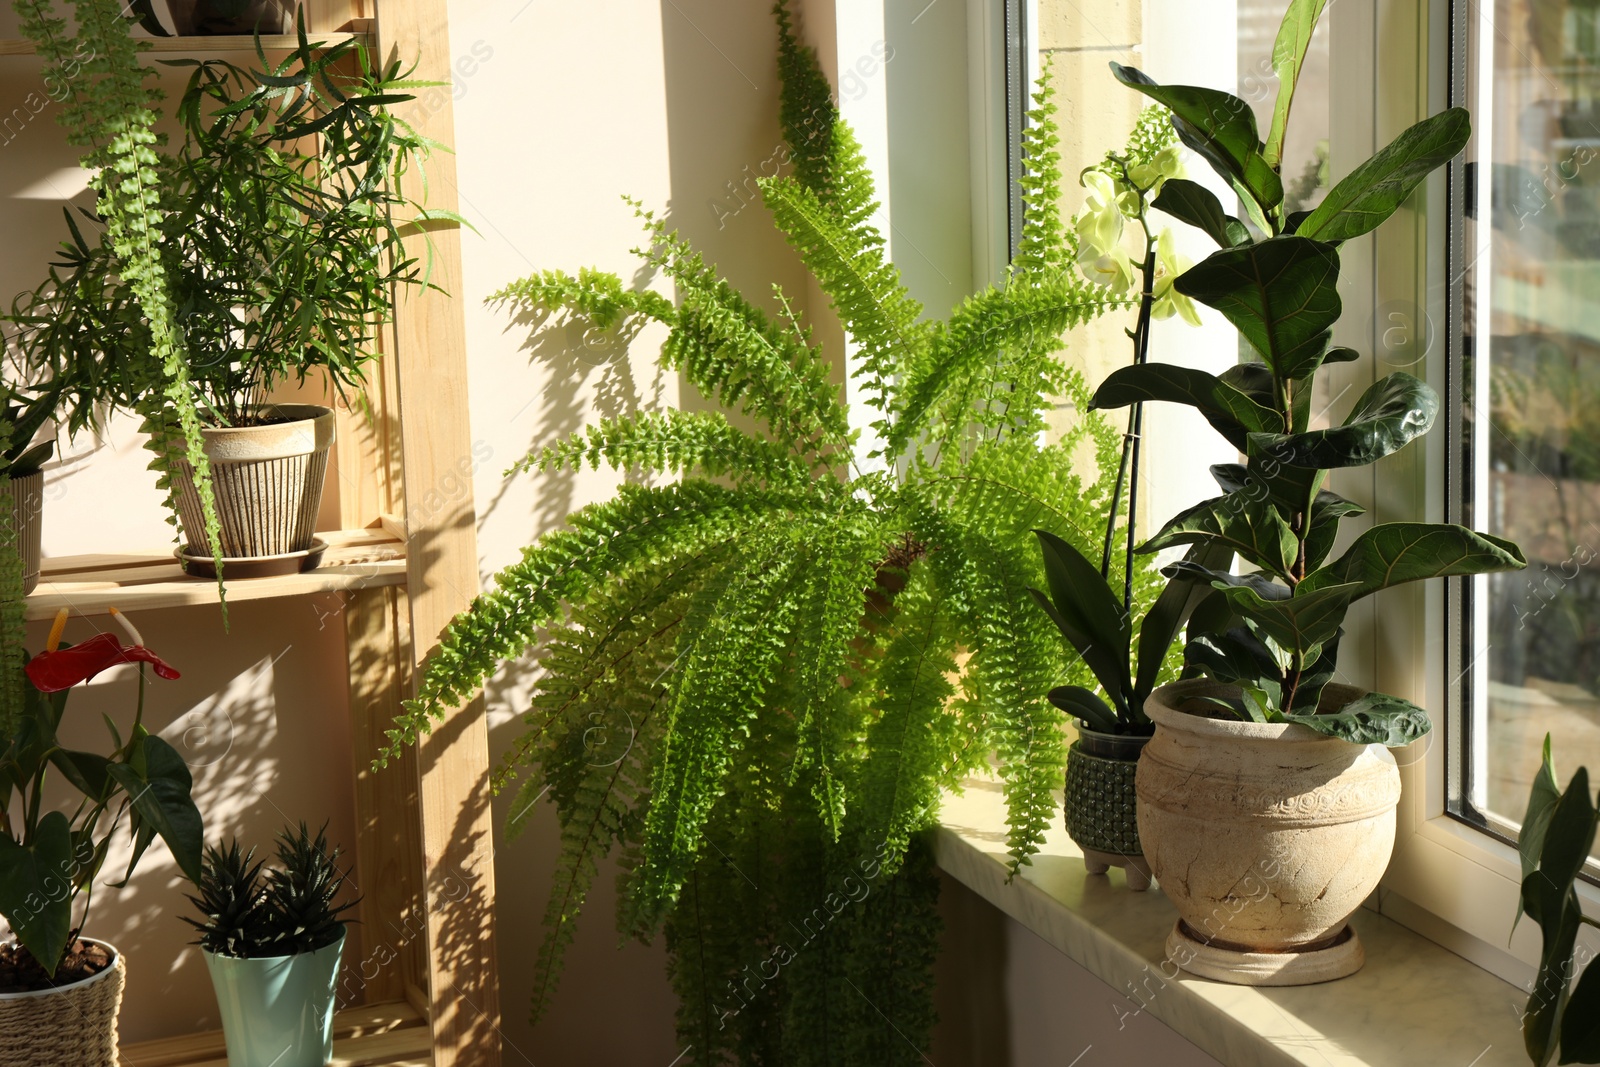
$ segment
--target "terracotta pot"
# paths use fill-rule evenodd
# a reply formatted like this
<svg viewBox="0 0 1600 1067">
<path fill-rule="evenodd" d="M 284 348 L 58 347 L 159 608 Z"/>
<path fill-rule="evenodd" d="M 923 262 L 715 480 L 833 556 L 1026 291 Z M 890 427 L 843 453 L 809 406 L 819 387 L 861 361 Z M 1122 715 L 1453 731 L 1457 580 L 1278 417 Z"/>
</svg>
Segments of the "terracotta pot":
<svg viewBox="0 0 1600 1067">
<path fill-rule="evenodd" d="M 291 420 L 266 425 L 202 429 L 216 499 L 224 558 L 278 556 L 310 550 L 325 480 L 329 450 L 334 442 L 335 424 L 333 409 L 317 405 L 284 404 L 263 406 L 255 411 Z M 192 482 L 189 463 L 179 455 L 170 457 L 178 492 L 178 509 L 190 552 L 209 556 L 199 495 Z"/>
<path fill-rule="evenodd" d="M 1377 886 L 1392 853 L 1400 780 L 1394 757 L 1381 745 L 1358 746 L 1293 724 L 1262 724 L 1214 719 L 1180 710 L 1195 696 L 1237 693 L 1232 687 L 1200 679 L 1162 686 L 1147 700 L 1146 711 L 1158 728 L 1137 765 L 1138 827 L 1145 856 L 1193 941 L 1228 950 L 1259 953 L 1301 952 L 1341 940 L 1349 916 Z M 1322 706 L 1336 708 L 1363 694 L 1352 686 L 1328 685 Z"/>
<path fill-rule="evenodd" d="M 1139 756 L 1150 737 L 1101 733 L 1078 722 L 1079 739 L 1069 748 L 1065 784 L 1065 823 L 1070 836 L 1082 849 L 1121 856 L 1142 855 L 1136 816 L 1135 774 Z"/>
<path fill-rule="evenodd" d="M 43 472 L 37 472 L 20 478 L 10 478 L 13 495 L 13 508 L 12 519 L 16 533 L 16 546 L 23 559 L 24 569 L 23 591 L 25 595 L 35 589 L 39 581 L 41 562 L 43 492 Z"/>
<path fill-rule="evenodd" d="M 119 1067 L 117 1024 L 126 971 L 123 957 L 111 945 L 85 938 L 108 949 L 113 954 L 113 965 L 86 979 L 53 989 L 23 993 L 0 994 L 0 1063 L 7 1067 Z"/>
<path fill-rule="evenodd" d="M 180 36 L 249 35 L 259 32 L 264 35 L 291 33 L 294 29 L 292 6 L 283 0 L 167 0 L 168 12 L 173 31 Z"/>
</svg>

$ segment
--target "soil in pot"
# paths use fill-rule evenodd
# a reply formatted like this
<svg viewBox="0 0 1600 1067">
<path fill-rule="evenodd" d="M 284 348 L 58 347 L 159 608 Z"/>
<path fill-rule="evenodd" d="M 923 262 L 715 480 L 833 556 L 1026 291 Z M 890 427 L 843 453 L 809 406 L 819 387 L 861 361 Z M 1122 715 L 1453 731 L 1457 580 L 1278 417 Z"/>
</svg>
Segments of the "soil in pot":
<svg viewBox="0 0 1600 1067">
<path fill-rule="evenodd" d="M 28 953 L 15 943 L 0 944 L 0 995 L 41 991 L 67 985 L 87 979 L 111 966 L 114 961 L 113 953 L 104 945 L 76 939 L 69 946 L 63 962 L 53 977 Z"/>
</svg>

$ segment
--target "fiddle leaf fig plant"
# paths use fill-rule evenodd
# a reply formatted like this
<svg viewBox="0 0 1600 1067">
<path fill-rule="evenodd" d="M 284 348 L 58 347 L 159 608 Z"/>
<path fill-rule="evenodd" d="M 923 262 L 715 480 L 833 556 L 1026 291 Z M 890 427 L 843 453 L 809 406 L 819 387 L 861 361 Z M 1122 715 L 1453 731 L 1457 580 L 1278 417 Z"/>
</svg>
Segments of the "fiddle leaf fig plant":
<svg viewBox="0 0 1600 1067">
<path fill-rule="evenodd" d="M 1289 6 L 1278 40 L 1279 95 L 1268 142 L 1261 142 L 1249 104 L 1217 89 L 1158 85 L 1138 70 L 1111 63 L 1116 79 L 1171 109 L 1177 136 L 1206 160 L 1237 191 L 1253 229 L 1226 213 L 1216 196 L 1195 183 L 1168 184 L 1154 206 L 1208 233 L 1219 249 L 1176 279 L 1175 290 L 1222 313 L 1248 342 L 1255 358 L 1219 374 L 1144 362 L 1112 373 L 1096 392 L 1094 406 L 1104 410 L 1158 400 L 1194 406 L 1245 458 L 1213 469 L 1222 492 L 1178 515 L 1139 548 L 1146 553 L 1188 544 L 1226 549 L 1252 568 L 1242 576 L 1191 555 L 1164 573 L 1194 578 L 1216 590 L 1197 607 L 1190 622 L 1187 661 L 1214 679 L 1239 686 L 1239 694 L 1213 709 L 1257 721 L 1294 722 L 1358 743 L 1406 744 L 1428 731 L 1427 713 L 1402 699 L 1374 693 L 1338 709 L 1321 708 L 1322 690 L 1333 675 L 1343 619 L 1354 601 L 1405 582 L 1520 568 L 1526 564 L 1515 544 L 1454 525 L 1402 522 L 1374 525 L 1333 558 L 1339 524 L 1364 509 L 1327 489 L 1329 471 L 1373 464 L 1429 431 L 1440 405 L 1430 386 L 1402 370 L 1377 379 L 1334 427 L 1313 429 L 1311 407 L 1316 374 L 1324 364 L 1357 360 L 1357 352 L 1331 344 L 1342 306 L 1337 288 L 1341 242 L 1371 231 L 1393 214 L 1421 181 L 1465 146 L 1471 125 L 1459 107 L 1421 121 L 1334 186 L 1314 211 L 1286 214 L 1277 166 L 1299 65 L 1292 57 L 1324 8 L 1324 0 L 1297 0 Z"/>
</svg>

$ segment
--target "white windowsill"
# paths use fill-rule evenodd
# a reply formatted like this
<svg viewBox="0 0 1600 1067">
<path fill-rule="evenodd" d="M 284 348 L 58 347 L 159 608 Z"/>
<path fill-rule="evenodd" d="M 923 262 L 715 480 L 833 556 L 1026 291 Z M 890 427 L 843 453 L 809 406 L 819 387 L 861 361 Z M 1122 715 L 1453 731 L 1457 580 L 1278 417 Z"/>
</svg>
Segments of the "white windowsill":
<svg viewBox="0 0 1600 1067">
<path fill-rule="evenodd" d="M 1287 1065 L 1402 1067 L 1431 1064 L 1471 1067 L 1523 1067 L 1528 1063 L 1519 1029 L 1526 993 L 1381 915 L 1363 908 L 1353 920 L 1368 955 L 1360 973 L 1338 982 L 1295 988 L 1260 989 L 1222 984 L 1191 977 L 1167 961 L 1163 945 L 1177 914 L 1156 887 L 1143 894 L 1128 891 L 1120 869 L 1107 876 L 1087 876 L 1079 851 L 1058 819 L 1032 865 L 1008 885 L 1004 804 L 998 781 L 972 780 L 963 795 L 945 797 L 936 845 L 937 861 L 945 871 L 1130 999 L 1129 1010 L 1143 1009 L 1229 1067 L 1283 1067 Z"/>
</svg>

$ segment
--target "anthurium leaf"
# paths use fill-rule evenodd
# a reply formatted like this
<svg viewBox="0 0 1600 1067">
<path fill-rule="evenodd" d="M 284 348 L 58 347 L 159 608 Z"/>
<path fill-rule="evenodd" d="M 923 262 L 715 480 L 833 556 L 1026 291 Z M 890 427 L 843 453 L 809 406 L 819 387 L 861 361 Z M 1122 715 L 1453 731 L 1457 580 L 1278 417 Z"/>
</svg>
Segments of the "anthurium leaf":
<svg viewBox="0 0 1600 1067">
<path fill-rule="evenodd" d="M 161 737 L 146 734 L 137 743 L 142 758 L 124 763 L 110 763 L 106 769 L 128 795 L 133 809 L 144 828 L 160 835 L 171 851 L 180 869 L 193 881 L 200 882 L 203 829 L 201 817 L 191 797 L 192 777 L 181 756 Z"/>
<path fill-rule="evenodd" d="M 1152 203 L 1154 207 L 1206 233 L 1220 246 L 1226 248 L 1249 242 L 1249 231 L 1243 222 L 1225 212 L 1219 199 L 1206 187 L 1190 179 L 1172 178 L 1164 182 L 1160 192 Z"/>
<path fill-rule="evenodd" d="M 56 748 L 50 755 L 50 762 L 58 768 L 66 779 L 87 797 L 96 802 L 107 799 L 114 784 L 108 772 L 109 760 L 95 753 L 80 752 Z"/>
<path fill-rule="evenodd" d="M 1049 597 L 1037 590 L 1031 592 L 1093 672 L 1111 701 L 1120 710 L 1129 711 L 1131 632 L 1130 620 L 1099 570 L 1072 545 L 1048 531 L 1035 530 L 1041 545 Z"/>
<path fill-rule="evenodd" d="M 1306 558 L 1305 563 L 1308 573 L 1322 566 L 1331 552 L 1337 539 L 1340 520 L 1365 513 L 1365 509 L 1354 502 L 1324 489 L 1318 493 L 1313 504 L 1304 545 Z"/>
<path fill-rule="evenodd" d="M 1173 642 L 1197 604 L 1212 593 L 1208 584 L 1198 582 L 1191 576 L 1181 575 L 1170 579 L 1141 622 L 1138 638 L 1136 674 L 1130 704 L 1142 711 L 1144 700 L 1153 690 L 1162 665 Z M 1221 544 L 1199 544 L 1190 549 L 1186 560 L 1209 571 L 1225 570 L 1232 562 L 1233 549 Z"/>
<path fill-rule="evenodd" d="M 1297 595 L 1337 585 L 1355 585 L 1358 590 L 1352 600 L 1392 586 L 1418 580 L 1519 569 L 1526 565 L 1520 549 L 1512 542 L 1450 524 L 1414 523 L 1386 523 L 1365 530 L 1337 560 L 1309 574 L 1298 588 Z"/>
<path fill-rule="evenodd" d="M 1341 427 L 1289 435 L 1257 434 L 1250 437 L 1247 450 L 1252 457 L 1261 456 L 1286 465 L 1323 469 L 1368 465 L 1402 448 L 1430 430 L 1439 409 L 1439 397 L 1430 386 L 1406 372 L 1395 372 L 1375 382 L 1364 392 Z"/>
<path fill-rule="evenodd" d="M 1174 127 L 1183 142 L 1201 155 L 1222 176 L 1238 184 L 1263 208 L 1274 208 L 1281 202 L 1283 193 L 1280 175 L 1262 158 L 1254 112 L 1248 103 L 1226 92 L 1202 87 L 1179 85 L 1159 85 L 1139 70 L 1112 61 L 1110 65 L 1115 78 L 1172 110 Z"/>
<path fill-rule="evenodd" d="M 1562 1014 L 1560 1029 L 1560 1063 L 1600 1063 L 1600 968 L 1591 964 L 1585 968 L 1570 996 L 1566 1009 Z"/>
<path fill-rule="evenodd" d="M 1183 404 L 1196 408 L 1219 433 L 1239 450 L 1244 452 L 1249 434 L 1254 432 L 1281 433 L 1285 426 L 1278 413 L 1215 376 L 1200 370 L 1163 363 L 1147 363 L 1120 368 L 1107 377 L 1095 392 L 1092 407 L 1103 410 L 1125 407 L 1135 403 L 1159 401 Z"/>
<path fill-rule="evenodd" d="M 1390 747 L 1404 746 L 1424 736 L 1431 728 L 1431 722 L 1425 710 L 1401 698 L 1374 693 L 1358 698 L 1337 711 L 1312 714 L 1292 713 L 1284 715 L 1285 720 L 1304 725 L 1320 733 L 1358 744 L 1380 744 Z"/>
<path fill-rule="evenodd" d="M 1287 523 L 1269 500 L 1246 489 L 1204 501 L 1178 514 L 1157 534 L 1138 549 L 1142 552 L 1154 552 L 1179 544 L 1219 543 L 1271 574 L 1283 578 L 1290 576 L 1300 543 Z"/>
<path fill-rule="evenodd" d="M 1541 766 L 1532 784 L 1529 800 L 1518 837 L 1518 848 L 1521 867 L 1521 876 L 1524 880 L 1537 868 L 1547 829 L 1561 795 L 1553 763 L 1550 734 L 1546 733 Z M 1520 896 L 1512 931 L 1524 912 Z"/>
<path fill-rule="evenodd" d="M 1542 933 L 1540 961 L 1523 1018 L 1523 1034 L 1526 1051 L 1535 1067 L 1544 1067 L 1555 1053 L 1561 1020 L 1570 992 L 1570 968 L 1577 935 L 1582 922 L 1581 905 L 1574 889 L 1569 884 L 1565 891 L 1536 872 L 1522 882 L 1522 902 L 1526 911 L 1539 922 Z"/>
<path fill-rule="evenodd" d="M 1281 166 L 1287 123 L 1297 82 L 1312 37 L 1327 0 L 1291 0 L 1279 29 L 1272 53 L 1272 64 L 1279 83 L 1268 134 L 1262 150 L 1263 159 L 1276 169 Z"/>
<path fill-rule="evenodd" d="M 1289 379 L 1303 378 L 1320 364 L 1342 307 L 1337 290 L 1339 263 L 1334 247 L 1297 236 L 1283 236 L 1240 247 L 1219 250 L 1178 277 L 1173 286 L 1180 292 L 1218 310 L 1238 329 L 1279 377 Z"/>
<path fill-rule="evenodd" d="M 1587 769 L 1580 767 L 1559 799 L 1547 827 L 1536 876 L 1566 889 L 1573 886 L 1592 849 L 1596 833 L 1597 814 L 1590 791 Z"/>
<path fill-rule="evenodd" d="M 0 834 L 0 911 L 18 940 L 37 961 L 53 974 L 63 955 L 71 931 L 73 894 L 68 892 L 74 872 L 70 823 L 64 814 L 54 810 L 40 818 L 33 841 L 26 848 L 7 834 Z"/>
<path fill-rule="evenodd" d="M 1374 229 L 1393 214 L 1420 181 L 1465 148 L 1471 132 L 1470 116 L 1465 108 L 1455 107 L 1430 117 L 1405 130 L 1396 139 L 1333 186 L 1319 206 L 1298 226 L 1297 235 L 1327 242 L 1350 240 Z"/>
<path fill-rule="evenodd" d="M 1087 688 L 1071 685 L 1063 685 L 1050 690 L 1047 696 L 1051 704 L 1088 724 L 1093 729 L 1108 733 L 1116 731 L 1117 714 L 1095 693 Z"/>
<path fill-rule="evenodd" d="M 1350 603 L 1361 587 L 1356 583 L 1333 585 L 1307 590 L 1303 581 L 1292 596 L 1266 600 L 1256 588 L 1245 585 L 1230 586 L 1224 590 L 1236 611 L 1285 649 L 1302 655 L 1334 638 L 1339 631 Z"/>
</svg>

